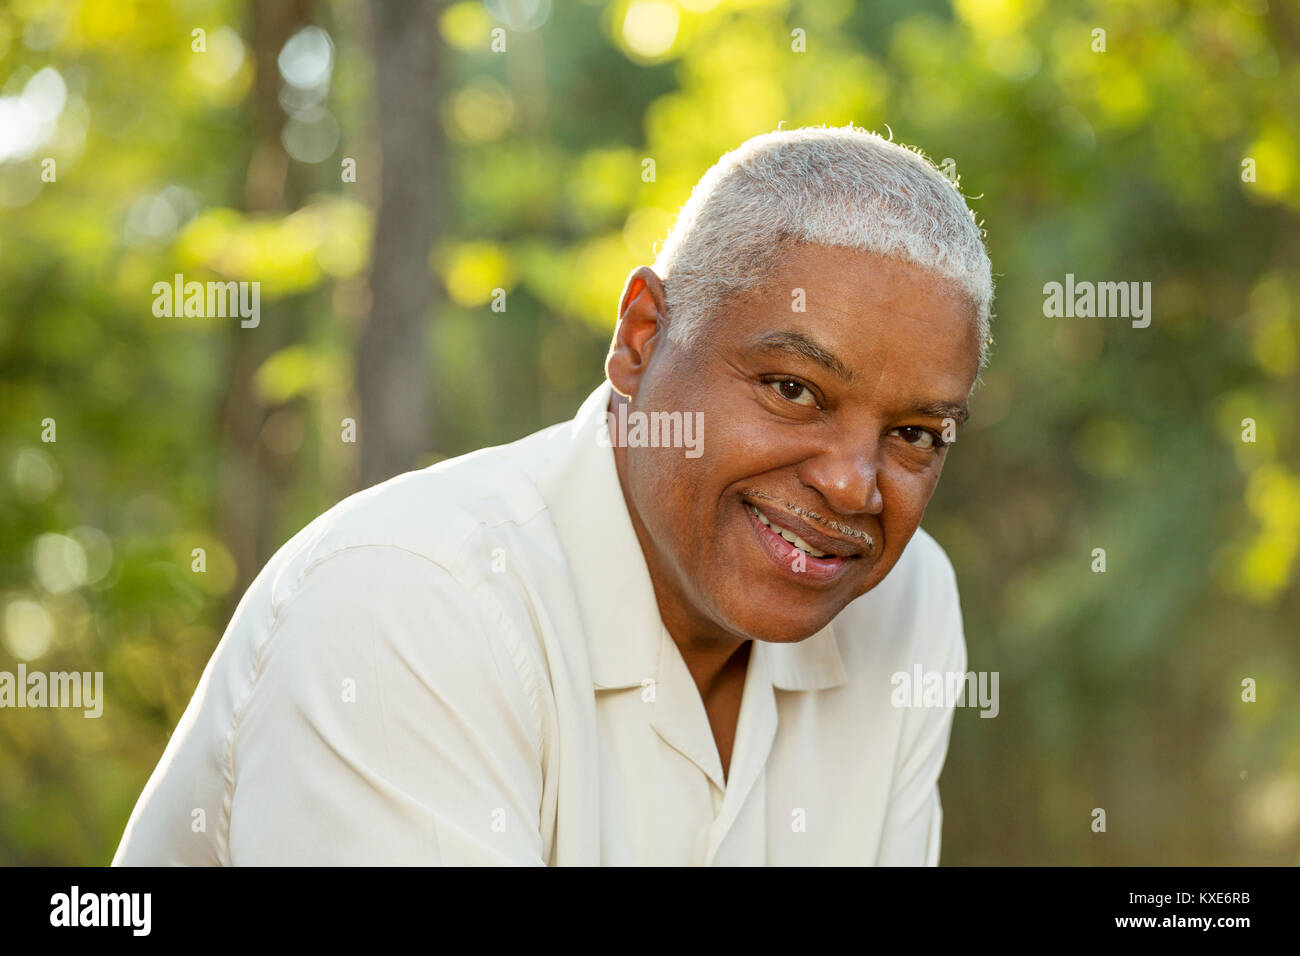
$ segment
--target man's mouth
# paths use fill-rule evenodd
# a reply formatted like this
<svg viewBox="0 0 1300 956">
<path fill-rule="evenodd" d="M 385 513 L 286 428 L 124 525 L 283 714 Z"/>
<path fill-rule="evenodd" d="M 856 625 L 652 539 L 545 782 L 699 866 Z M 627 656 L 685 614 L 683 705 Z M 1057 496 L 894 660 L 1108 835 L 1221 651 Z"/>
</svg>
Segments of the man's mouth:
<svg viewBox="0 0 1300 956">
<path fill-rule="evenodd" d="M 796 527 L 787 527 L 752 503 L 743 501 L 744 506 L 762 548 L 772 562 L 784 571 L 809 584 L 822 584 L 837 578 L 853 561 L 864 553 L 858 545 L 825 535 L 796 519 L 787 519 Z"/>
<path fill-rule="evenodd" d="M 766 502 L 766 496 L 753 492 L 742 496 L 742 504 L 766 527 L 803 551 L 816 557 L 859 557 L 871 553 L 875 543 L 872 537 L 864 531 L 845 529 L 846 533 L 838 533 L 813 520 L 815 516 L 809 513 L 807 520 L 791 512 L 792 506 L 781 508 Z M 760 504 L 753 500 L 754 495 L 766 503 Z M 794 509 L 803 515 L 802 509 Z"/>
<path fill-rule="evenodd" d="M 747 506 L 763 525 L 782 537 L 797 548 L 814 557 L 821 558 L 830 557 L 828 553 L 815 549 L 794 532 L 772 522 L 760 511 L 752 505 Z"/>
</svg>

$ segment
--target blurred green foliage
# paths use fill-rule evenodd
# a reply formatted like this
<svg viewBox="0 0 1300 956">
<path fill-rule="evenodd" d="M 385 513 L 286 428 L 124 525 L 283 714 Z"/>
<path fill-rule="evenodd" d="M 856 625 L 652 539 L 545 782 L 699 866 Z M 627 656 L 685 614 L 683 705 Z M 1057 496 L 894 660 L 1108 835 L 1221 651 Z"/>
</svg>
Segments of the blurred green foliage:
<svg viewBox="0 0 1300 956">
<path fill-rule="evenodd" d="M 452 3 L 439 19 L 446 60 L 440 101 L 452 199 L 429 263 L 439 291 L 429 346 L 437 413 L 427 461 L 510 440 L 568 416 L 598 379 L 625 274 L 648 261 L 695 181 L 725 151 L 775 126 L 858 123 L 919 147 L 956 172 L 986 228 L 998 283 L 993 355 L 926 521 L 959 573 L 972 669 L 1001 672 L 1001 714 L 993 721 L 959 710 L 943 784 L 946 863 L 1300 863 L 1300 736 L 1297 563 L 1300 546 L 1300 228 L 1300 11 L 1279 1 L 1065 0 L 806 0 L 554 2 L 540 28 L 494 21 L 503 4 Z M 222 537 L 217 490 L 221 412 L 229 390 L 230 320 L 154 317 L 150 286 L 172 277 L 261 280 L 263 325 L 281 343 L 250 380 L 265 417 L 257 450 L 281 490 L 269 537 L 277 544 L 354 488 L 356 446 L 338 442 L 334 424 L 352 408 L 354 339 L 365 312 L 376 168 L 364 7 L 335 1 L 306 5 L 332 43 L 328 91 L 307 120 L 280 115 L 294 185 L 281 209 L 248 202 L 259 167 L 248 7 L 235 2 L 13 1 L 0 15 L 0 669 L 103 670 L 108 703 L 98 721 L 67 710 L 0 710 L 0 863 L 105 863 L 253 568 L 239 567 Z M 1043 286 L 1065 277 L 1153 282 L 1154 321 L 1044 318 Z M 508 53 L 491 52 L 491 29 L 505 25 Z M 1107 810 L 1107 833 L 1090 831 L 1094 807 Z M 357 182 L 341 181 L 343 158 L 357 159 Z M 488 306 L 496 287 L 509 293 L 507 313 Z M 1242 679 L 1257 680 L 1257 702 L 1242 702 Z M 1106 549 L 1106 573 L 1093 572 L 1093 548 Z M 206 573 L 190 570 L 197 547 L 206 550 Z M 206 52 L 192 50 L 193 29 L 206 30 Z"/>
</svg>

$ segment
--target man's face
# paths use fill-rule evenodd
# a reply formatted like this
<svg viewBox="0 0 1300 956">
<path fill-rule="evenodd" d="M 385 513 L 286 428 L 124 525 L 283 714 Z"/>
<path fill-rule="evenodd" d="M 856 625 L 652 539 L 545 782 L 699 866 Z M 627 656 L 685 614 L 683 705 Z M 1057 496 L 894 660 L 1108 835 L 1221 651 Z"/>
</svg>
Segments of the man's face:
<svg viewBox="0 0 1300 956">
<path fill-rule="evenodd" d="M 669 342 L 651 282 L 629 284 L 608 370 L 616 390 L 631 396 L 629 411 L 702 412 L 703 452 L 693 459 L 680 448 L 631 447 L 616 450 L 624 488 L 665 620 L 675 637 L 799 641 L 820 630 L 849 603 L 877 585 L 893 567 L 921 521 L 948 452 L 942 438 L 953 436 L 978 371 L 978 339 L 973 307 L 954 284 L 918 267 L 851 250 L 795 244 L 763 288 L 733 298 L 709 323 L 691 349 Z"/>
</svg>

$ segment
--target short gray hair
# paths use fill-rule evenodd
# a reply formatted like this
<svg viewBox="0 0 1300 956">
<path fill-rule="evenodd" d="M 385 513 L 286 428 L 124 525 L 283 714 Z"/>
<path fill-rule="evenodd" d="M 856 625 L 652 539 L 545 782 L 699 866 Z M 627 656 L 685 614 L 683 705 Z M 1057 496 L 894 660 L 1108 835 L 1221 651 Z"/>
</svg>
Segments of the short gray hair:
<svg viewBox="0 0 1300 956">
<path fill-rule="evenodd" d="M 981 369 L 987 361 L 993 282 L 982 231 L 959 189 L 919 151 L 898 144 L 853 125 L 780 130 L 754 137 L 721 158 L 699 181 L 677 218 L 653 265 L 665 285 L 670 339 L 684 345 L 692 343 L 715 310 L 733 294 L 763 286 L 791 241 L 859 250 L 909 262 L 953 281 L 970 299 L 977 313 Z"/>
</svg>

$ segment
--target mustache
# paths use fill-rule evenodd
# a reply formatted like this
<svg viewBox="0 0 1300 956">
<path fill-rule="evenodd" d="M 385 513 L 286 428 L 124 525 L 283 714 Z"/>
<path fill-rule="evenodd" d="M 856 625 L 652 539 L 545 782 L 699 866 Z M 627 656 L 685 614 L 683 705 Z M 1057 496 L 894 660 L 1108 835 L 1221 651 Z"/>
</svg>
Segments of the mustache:
<svg viewBox="0 0 1300 956">
<path fill-rule="evenodd" d="M 787 509 L 791 512 L 844 536 L 865 542 L 868 547 L 874 547 L 875 543 L 873 537 L 866 532 L 852 527 L 813 511 L 783 500 L 765 492 L 751 488 L 743 488 L 740 493 L 753 497 L 773 502 Z"/>
</svg>

